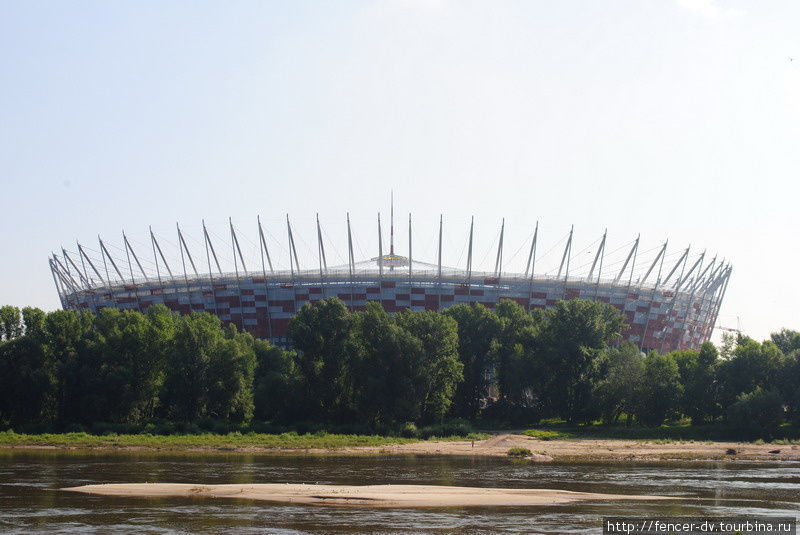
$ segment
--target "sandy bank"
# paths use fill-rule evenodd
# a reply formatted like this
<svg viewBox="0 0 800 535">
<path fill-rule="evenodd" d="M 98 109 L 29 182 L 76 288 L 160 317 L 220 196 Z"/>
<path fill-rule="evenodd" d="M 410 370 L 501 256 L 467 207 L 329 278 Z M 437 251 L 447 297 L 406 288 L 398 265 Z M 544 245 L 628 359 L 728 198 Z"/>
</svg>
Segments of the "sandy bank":
<svg viewBox="0 0 800 535">
<path fill-rule="evenodd" d="M 582 462 L 589 461 L 612 462 L 660 462 L 726 460 L 773 461 L 800 461 L 800 446 L 730 442 L 657 442 L 636 440 L 575 438 L 560 440 L 543 440 L 519 434 L 500 434 L 483 441 L 443 442 L 424 442 L 373 447 L 346 448 L 340 453 L 351 454 L 370 452 L 378 452 L 386 454 L 437 455 L 453 455 L 495 457 L 506 457 L 510 448 L 526 448 L 533 453 L 531 460 L 541 462 L 555 461 L 560 462 Z"/>
<path fill-rule="evenodd" d="M 528 460 L 535 462 L 637 462 L 660 463 L 695 461 L 800 461 L 800 445 L 784 445 L 731 442 L 659 442 L 639 440 L 576 438 L 547 441 L 519 434 L 505 433 L 480 441 L 461 441 L 421 442 L 372 446 L 352 446 L 329 448 L 285 448 L 263 445 L 178 445 L 165 443 L 164 446 L 115 444 L 81 446 L 59 445 L 1 445 L 0 450 L 80 450 L 120 452 L 209 453 L 242 454 L 361 456 L 386 455 L 454 456 L 506 458 L 510 448 L 526 448 L 534 454 Z"/>
<path fill-rule="evenodd" d="M 162 483 L 145 483 L 141 484 L 107 484 L 82 486 L 62 489 L 66 491 L 113 496 L 138 497 L 195 497 L 248 499 L 274 502 L 325 505 L 345 505 L 365 507 L 439 507 L 462 506 L 539 506 L 583 501 L 628 500 L 632 501 L 670 499 L 666 497 L 588 493 L 546 489 L 518 489 L 407 485 L 376 485 L 356 486 L 334 485 L 278 484 L 245 484 L 205 485 Z"/>
</svg>

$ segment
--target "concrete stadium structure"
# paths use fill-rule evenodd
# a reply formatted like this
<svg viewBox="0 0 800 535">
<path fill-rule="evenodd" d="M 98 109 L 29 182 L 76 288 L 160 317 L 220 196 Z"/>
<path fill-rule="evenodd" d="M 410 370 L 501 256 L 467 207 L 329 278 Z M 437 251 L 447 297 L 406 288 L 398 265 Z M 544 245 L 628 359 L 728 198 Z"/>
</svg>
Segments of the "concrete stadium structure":
<svg viewBox="0 0 800 535">
<path fill-rule="evenodd" d="M 322 229 L 316 219 L 318 267 L 300 270 L 291 222 L 286 218 L 289 270 L 274 269 L 260 217 L 258 221 L 258 242 L 261 263 L 256 269 L 246 264 L 233 223 L 229 224 L 234 271 L 223 270 L 209 232 L 203 222 L 203 252 L 193 256 L 179 225 L 176 233 L 181 271 L 170 265 L 155 234 L 150 229 L 147 270 L 125 233 L 116 257 L 109 253 L 109 247 L 98 237 L 98 250 L 77 244 L 77 251 L 61 250 L 61 256 L 54 253 L 48 260 L 63 308 L 95 311 L 107 307 L 144 311 L 153 304 L 163 304 L 180 314 L 204 310 L 257 336 L 285 344 L 289 320 L 303 304 L 336 296 L 353 310 L 362 310 L 368 301 L 379 301 L 389 313 L 407 310 L 440 310 L 459 303 L 480 303 L 492 309 L 501 299 L 511 299 L 528 310 L 554 306 L 559 300 L 588 299 L 611 304 L 623 313 L 629 326 L 623 336 L 642 348 L 663 351 L 696 348 L 710 338 L 733 270 L 730 264 L 707 259 L 705 252 L 690 260 L 690 249 L 683 250 L 676 262 L 665 265 L 667 242 L 658 248 L 654 260 L 646 262 L 647 270 L 633 281 L 640 241 L 638 236 L 632 243 L 619 270 L 603 274 L 603 263 L 606 253 L 606 232 L 599 241 L 588 274 L 569 274 L 574 232 L 569 231 L 557 273 L 535 273 L 540 228 L 537 222 L 531 241 L 524 273 L 503 272 L 504 221 L 501 227 L 493 272 L 473 272 L 473 226 L 470 222 L 466 267 L 460 269 L 442 266 L 442 219 L 439 220 L 437 262 L 429 263 L 413 260 L 410 214 L 407 257 L 395 253 L 393 212 L 389 248 L 385 255 L 379 214 L 377 257 L 356 262 L 349 216 L 347 217 L 348 265 L 328 267 Z"/>
</svg>

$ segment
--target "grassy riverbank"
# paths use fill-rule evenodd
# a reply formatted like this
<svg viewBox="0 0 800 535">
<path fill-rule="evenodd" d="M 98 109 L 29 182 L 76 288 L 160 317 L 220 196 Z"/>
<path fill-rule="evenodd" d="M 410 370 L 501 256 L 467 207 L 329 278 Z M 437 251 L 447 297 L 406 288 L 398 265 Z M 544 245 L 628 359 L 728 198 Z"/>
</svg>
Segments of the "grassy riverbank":
<svg viewBox="0 0 800 535">
<path fill-rule="evenodd" d="M 298 434 L 294 432 L 278 434 L 261 434 L 253 433 L 158 435 L 141 434 L 129 435 L 72 433 L 27 435 L 8 431 L 0 433 L 0 452 L 27 451 L 80 451 L 113 452 L 226 453 L 366 456 L 377 455 L 454 456 L 509 458 L 509 452 L 523 452 L 522 458 L 531 462 L 628 462 L 755 461 L 800 461 L 800 445 L 789 440 L 771 444 L 761 442 L 604 439 L 556 435 L 539 431 L 522 434 L 501 433 L 492 436 L 474 433 L 466 436 L 432 437 L 425 439 L 374 435 L 316 434 Z"/>
<path fill-rule="evenodd" d="M 96 435 L 85 433 L 67 433 L 21 434 L 10 431 L 0 432 L 0 446 L 11 447 L 93 448 L 120 448 L 166 450 L 211 449 L 217 450 L 254 448 L 261 449 L 289 450 L 334 449 L 402 444 L 420 442 L 420 439 L 371 435 L 330 434 L 322 432 L 311 434 L 300 434 L 293 432 L 277 434 L 243 433 L 214 434 L 210 433 L 169 435 L 135 434 L 116 434 Z M 472 434 L 465 436 L 456 436 L 442 438 L 430 437 L 431 441 L 480 440 L 489 437 L 484 434 Z"/>
<path fill-rule="evenodd" d="M 569 425 L 565 423 L 547 423 L 522 431 L 525 435 L 543 440 L 596 439 L 609 439 L 664 442 L 677 441 L 720 441 L 769 442 L 780 444 L 800 444 L 800 430 L 786 423 L 778 427 L 771 440 L 760 440 L 758 436 L 748 436 L 727 425 L 720 423 L 704 425 L 693 425 L 687 422 L 675 422 L 651 427 L 642 426 L 606 425 L 595 424 L 585 425 Z"/>
</svg>

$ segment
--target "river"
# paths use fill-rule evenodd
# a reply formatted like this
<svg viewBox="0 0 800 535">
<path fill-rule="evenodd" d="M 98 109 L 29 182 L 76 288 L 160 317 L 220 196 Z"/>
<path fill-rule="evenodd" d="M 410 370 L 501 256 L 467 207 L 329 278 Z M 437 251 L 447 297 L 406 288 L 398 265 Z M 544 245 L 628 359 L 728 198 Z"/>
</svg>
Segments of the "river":
<svg viewBox="0 0 800 535">
<path fill-rule="evenodd" d="M 601 533 L 602 516 L 642 515 L 763 515 L 796 516 L 800 508 L 800 463 L 783 463 L 623 464 L 538 464 L 501 459 L 454 457 L 345 457 L 196 454 L 110 453 L 0 450 L 0 532 L 13 534 L 156 533 L 160 534 L 211 533 L 278 534 L 337 533 Z M 662 502 L 592 503 L 522 508 L 379 509 L 275 504 L 242 500 L 171 498 L 127 498 L 94 496 L 63 492 L 58 488 L 88 484 L 124 482 L 233 483 L 429 484 L 489 487 L 548 488 L 609 493 L 670 495 L 677 499 Z"/>
</svg>

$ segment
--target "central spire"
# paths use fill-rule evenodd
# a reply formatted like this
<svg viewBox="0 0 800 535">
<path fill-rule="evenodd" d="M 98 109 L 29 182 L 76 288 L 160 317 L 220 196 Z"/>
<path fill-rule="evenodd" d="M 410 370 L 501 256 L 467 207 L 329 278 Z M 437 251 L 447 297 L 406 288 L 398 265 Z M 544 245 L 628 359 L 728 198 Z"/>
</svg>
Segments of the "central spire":
<svg viewBox="0 0 800 535">
<path fill-rule="evenodd" d="M 405 266 L 409 265 L 409 259 L 405 257 L 396 255 L 394 248 L 394 198 L 392 189 L 390 204 L 390 247 L 387 255 L 383 253 L 383 249 L 381 245 L 380 222 L 379 224 L 379 246 L 378 257 L 371 259 L 379 263 L 379 271 L 388 268 L 389 271 L 394 271 L 396 267 Z"/>
</svg>

